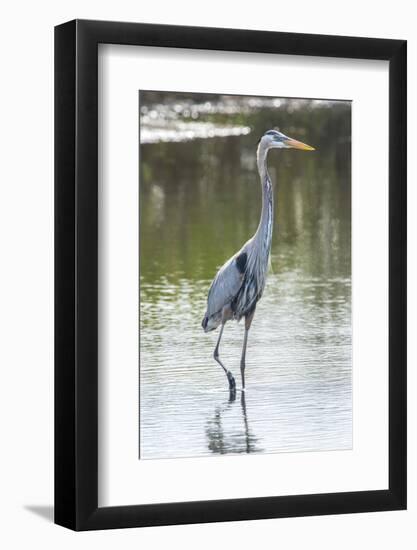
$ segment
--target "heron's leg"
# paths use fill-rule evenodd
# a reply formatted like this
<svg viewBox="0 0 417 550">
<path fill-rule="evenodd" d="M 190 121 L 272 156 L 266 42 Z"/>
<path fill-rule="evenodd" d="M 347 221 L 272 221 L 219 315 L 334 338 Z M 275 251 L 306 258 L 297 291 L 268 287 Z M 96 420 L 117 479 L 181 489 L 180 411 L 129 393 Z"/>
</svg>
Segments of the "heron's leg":
<svg viewBox="0 0 417 550">
<path fill-rule="evenodd" d="M 242 382 L 242 388 L 245 389 L 245 363 L 247 343 L 248 335 L 249 331 L 255 312 L 255 307 L 251 313 L 247 314 L 245 318 L 245 329 L 243 346 L 240 366 Z"/>
<path fill-rule="evenodd" d="M 214 352 L 214 358 L 218 364 L 222 367 L 228 379 L 229 384 L 229 388 L 231 392 L 234 392 L 236 387 L 235 380 L 231 372 L 225 367 L 220 359 L 219 354 L 219 347 L 224 328 L 225 322 L 226 324 L 226 319 L 223 318 L 221 327 L 219 335 L 216 346 Z"/>
</svg>

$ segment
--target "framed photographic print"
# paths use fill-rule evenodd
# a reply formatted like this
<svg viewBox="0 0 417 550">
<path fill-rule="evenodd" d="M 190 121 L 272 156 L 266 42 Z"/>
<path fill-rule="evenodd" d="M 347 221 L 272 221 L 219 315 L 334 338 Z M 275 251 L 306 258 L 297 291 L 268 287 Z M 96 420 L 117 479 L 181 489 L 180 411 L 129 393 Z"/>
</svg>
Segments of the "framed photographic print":
<svg viewBox="0 0 417 550">
<path fill-rule="evenodd" d="M 72 529 L 83 530 L 405 509 L 406 505 L 406 41 L 76 20 L 55 28 L 55 256 L 56 260 L 55 401 L 55 522 Z"/>
</svg>

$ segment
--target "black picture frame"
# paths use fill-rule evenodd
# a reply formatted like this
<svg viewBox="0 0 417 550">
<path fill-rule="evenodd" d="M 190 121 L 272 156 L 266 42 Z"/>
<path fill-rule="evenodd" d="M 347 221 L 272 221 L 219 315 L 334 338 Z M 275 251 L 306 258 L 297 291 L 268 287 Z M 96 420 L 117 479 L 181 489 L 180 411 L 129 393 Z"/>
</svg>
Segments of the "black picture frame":
<svg viewBox="0 0 417 550">
<path fill-rule="evenodd" d="M 55 523 L 76 530 L 85 530 L 302 516 L 406 509 L 406 41 L 212 28 L 204 28 L 96 21 L 74 20 L 55 27 Z M 98 507 L 98 288 L 98 45 L 102 43 L 330 57 L 381 60 L 389 60 L 389 489 L 328 494 L 315 494 L 110 507 Z"/>
</svg>

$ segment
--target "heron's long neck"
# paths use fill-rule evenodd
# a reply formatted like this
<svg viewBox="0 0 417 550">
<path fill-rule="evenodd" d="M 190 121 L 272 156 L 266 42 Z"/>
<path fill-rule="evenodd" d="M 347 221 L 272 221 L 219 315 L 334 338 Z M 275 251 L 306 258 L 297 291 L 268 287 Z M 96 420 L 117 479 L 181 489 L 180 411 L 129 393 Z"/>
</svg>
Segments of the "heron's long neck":
<svg viewBox="0 0 417 550">
<path fill-rule="evenodd" d="M 260 145 L 257 151 L 257 164 L 262 186 L 262 208 L 260 220 L 254 239 L 259 239 L 264 255 L 266 255 L 268 259 L 272 239 L 273 219 L 273 211 L 274 201 L 272 185 L 267 168 L 267 149 L 266 149 Z"/>
</svg>

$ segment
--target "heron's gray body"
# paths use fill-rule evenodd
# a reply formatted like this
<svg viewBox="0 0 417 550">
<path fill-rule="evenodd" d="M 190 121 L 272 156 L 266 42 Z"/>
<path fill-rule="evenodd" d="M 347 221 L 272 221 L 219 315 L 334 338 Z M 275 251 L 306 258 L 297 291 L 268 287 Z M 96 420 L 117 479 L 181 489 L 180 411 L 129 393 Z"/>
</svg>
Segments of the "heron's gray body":
<svg viewBox="0 0 417 550">
<path fill-rule="evenodd" d="M 272 185 L 267 171 L 266 162 L 267 148 L 258 147 L 258 167 L 262 183 L 262 211 L 259 226 L 254 236 L 244 244 L 242 248 L 219 269 L 212 283 L 208 293 L 207 308 L 203 321 L 203 327 L 206 332 L 216 329 L 222 321 L 223 313 L 226 307 L 230 319 L 239 320 L 253 311 L 265 288 L 272 239 L 274 202 Z"/>
</svg>

